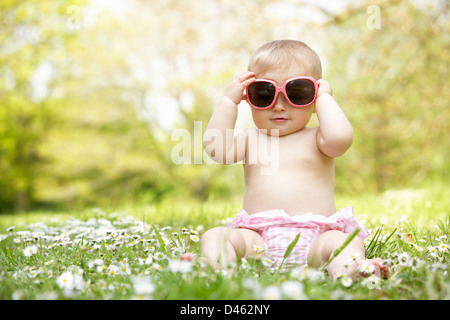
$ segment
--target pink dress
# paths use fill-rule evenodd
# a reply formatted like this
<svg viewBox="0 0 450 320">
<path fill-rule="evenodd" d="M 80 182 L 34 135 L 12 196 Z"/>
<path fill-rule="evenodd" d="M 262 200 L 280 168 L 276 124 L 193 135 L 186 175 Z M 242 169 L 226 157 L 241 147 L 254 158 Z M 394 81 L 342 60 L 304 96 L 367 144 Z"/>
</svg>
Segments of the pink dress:
<svg viewBox="0 0 450 320">
<path fill-rule="evenodd" d="M 246 228 L 258 232 L 265 243 L 265 255 L 274 262 L 273 268 L 281 264 L 284 255 L 289 244 L 294 240 L 298 233 L 301 233 L 299 240 L 291 253 L 284 262 L 283 267 L 288 268 L 307 264 L 307 260 L 310 247 L 313 241 L 321 234 L 330 230 L 337 230 L 346 233 L 353 233 L 356 229 L 360 229 L 358 235 L 362 240 L 371 234 L 367 229 L 355 216 L 352 207 L 347 207 L 328 217 L 308 213 L 295 216 L 290 216 L 283 210 L 276 209 L 257 213 L 249 215 L 246 211 L 241 210 L 233 221 L 225 226 L 229 228 Z"/>
</svg>

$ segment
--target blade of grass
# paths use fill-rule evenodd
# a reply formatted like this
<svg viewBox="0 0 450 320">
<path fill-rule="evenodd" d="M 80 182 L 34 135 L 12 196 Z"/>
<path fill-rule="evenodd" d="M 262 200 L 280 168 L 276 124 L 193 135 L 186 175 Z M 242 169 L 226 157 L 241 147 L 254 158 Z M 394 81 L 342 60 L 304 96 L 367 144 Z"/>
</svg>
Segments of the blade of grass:
<svg viewBox="0 0 450 320">
<path fill-rule="evenodd" d="M 7 254 L 5 254 L 1 249 L 0 251 L 2 254 L 3 255 L 11 262 L 16 265 L 18 264 L 16 260 L 14 259 L 13 255 L 12 255 L 9 247 L 5 247 L 6 251 Z"/>
<path fill-rule="evenodd" d="M 285 253 L 283 257 L 283 259 L 281 263 L 278 268 L 277 272 L 280 272 L 283 264 L 286 259 L 290 254 L 294 248 L 298 241 L 301 235 L 301 232 L 297 234 L 293 241 L 289 244 Z"/>
<path fill-rule="evenodd" d="M 323 272 L 326 268 L 332 261 L 335 257 L 341 253 L 344 249 L 357 235 L 360 231 L 360 229 L 356 229 L 353 233 L 349 235 L 342 245 L 336 250 L 334 251 L 332 256 L 331 257 L 320 269 L 321 272 Z"/>
<path fill-rule="evenodd" d="M 374 253 L 374 257 L 380 254 L 382 248 L 387 244 L 389 239 L 390 239 L 397 229 L 398 228 L 394 228 L 394 229 L 384 241 L 385 242 L 378 242 L 378 245 Z"/>
<path fill-rule="evenodd" d="M 152 227 L 154 231 L 160 246 L 161 250 L 165 253 L 167 253 L 165 248 L 165 244 L 159 232 L 156 227 L 152 224 L 151 223 L 151 227 Z"/>
<path fill-rule="evenodd" d="M 381 237 L 381 231 L 383 230 L 383 226 L 377 229 L 377 230 L 366 249 L 366 257 L 368 258 L 372 258 L 374 257 L 381 252 L 381 250 L 388 241 L 390 239 L 397 229 L 398 228 L 394 228 L 394 229 L 385 240 L 382 244 L 379 240 Z"/>
<path fill-rule="evenodd" d="M 380 227 L 379 229 L 378 227 L 370 242 L 366 249 L 367 256 L 371 256 L 374 249 L 378 241 L 378 239 L 380 235 L 383 228 L 384 227 Z"/>
<path fill-rule="evenodd" d="M 444 234 L 448 234 L 450 229 L 450 213 L 448 216 L 447 214 L 446 220 L 439 220 L 437 223 L 437 224 L 439 228 L 443 233 Z"/>
</svg>

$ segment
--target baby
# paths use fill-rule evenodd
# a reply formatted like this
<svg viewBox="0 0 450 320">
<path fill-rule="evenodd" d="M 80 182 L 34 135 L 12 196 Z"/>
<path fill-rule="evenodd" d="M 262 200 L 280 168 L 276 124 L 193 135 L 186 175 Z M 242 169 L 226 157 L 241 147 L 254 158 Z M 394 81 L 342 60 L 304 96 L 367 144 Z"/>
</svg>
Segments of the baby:
<svg viewBox="0 0 450 320">
<path fill-rule="evenodd" d="M 349 149 L 353 140 L 353 130 L 345 115 L 333 98 L 330 84 L 322 78 L 321 63 L 316 53 L 303 42 L 290 40 L 268 42 L 258 49 L 250 59 L 248 70 L 235 75 L 212 115 L 204 136 L 204 147 L 207 154 L 217 162 L 226 164 L 243 161 L 246 189 L 242 209 L 232 222 L 223 227 L 212 228 L 203 235 L 201 242 L 201 256 L 215 268 L 237 262 L 237 258 L 255 255 L 255 248 L 261 248 L 274 267 L 279 266 L 289 244 L 301 233 L 298 243 L 282 265 L 288 268 L 307 264 L 313 267 L 319 267 L 327 262 L 333 254 L 357 228 L 360 233 L 328 264 L 328 273 L 334 280 L 343 274 L 355 274 L 358 267 L 363 265 L 378 276 L 387 277 L 388 268 L 380 258 L 366 259 L 362 239 L 370 235 L 368 231 L 355 216 L 351 207 L 337 211 L 334 203 L 335 160 Z M 238 105 L 245 98 L 251 107 L 255 129 L 235 129 Z M 307 127 L 313 113 L 317 114 L 319 126 L 313 128 Z"/>
</svg>

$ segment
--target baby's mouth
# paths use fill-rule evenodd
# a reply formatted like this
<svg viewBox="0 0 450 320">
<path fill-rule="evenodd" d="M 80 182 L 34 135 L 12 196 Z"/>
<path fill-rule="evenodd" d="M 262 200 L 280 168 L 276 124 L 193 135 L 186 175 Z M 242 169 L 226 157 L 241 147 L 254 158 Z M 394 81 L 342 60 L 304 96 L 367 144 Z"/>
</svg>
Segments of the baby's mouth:
<svg viewBox="0 0 450 320">
<path fill-rule="evenodd" d="M 274 122 L 280 123 L 285 122 L 289 119 L 282 117 L 277 117 L 275 118 L 270 119 Z"/>
</svg>

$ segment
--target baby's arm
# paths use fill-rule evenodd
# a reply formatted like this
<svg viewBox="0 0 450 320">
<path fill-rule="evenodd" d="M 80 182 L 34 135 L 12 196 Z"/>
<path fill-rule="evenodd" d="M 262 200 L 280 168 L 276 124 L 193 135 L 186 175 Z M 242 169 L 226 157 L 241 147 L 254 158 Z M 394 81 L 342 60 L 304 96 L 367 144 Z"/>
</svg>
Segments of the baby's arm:
<svg viewBox="0 0 450 320">
<path fill-rule="evenodd" d="M 351 125 L 343 112 L 332 96 L 332 91 L 331 87 L 327 81 L 322 79 L 317 81 L 319 84 L 318 97 L 316 101 L 316 111 L 319 122 L 319 127 L 317 131 L 317 144 L 322 153 L 333 158 L 338 157 L 345 153 L 350 147 L 353 141 L 353 130 Z"/>
<path fill-rule="evenodd" d="M 234 129 L 237 117 L 237 106 L 245 97 L 243 93 L 245 88 L 254 80 L 254 73 L 247 71 L 236 74 L 216 108 L 211 118 L 204 135 L 203 144 L 206 152 L 211 158 L 217 162 L 225 164 L 234 163 L 245 158 L 246 142 L 246 135 L 241 132 L 234 132 Z"/>
</svg>

